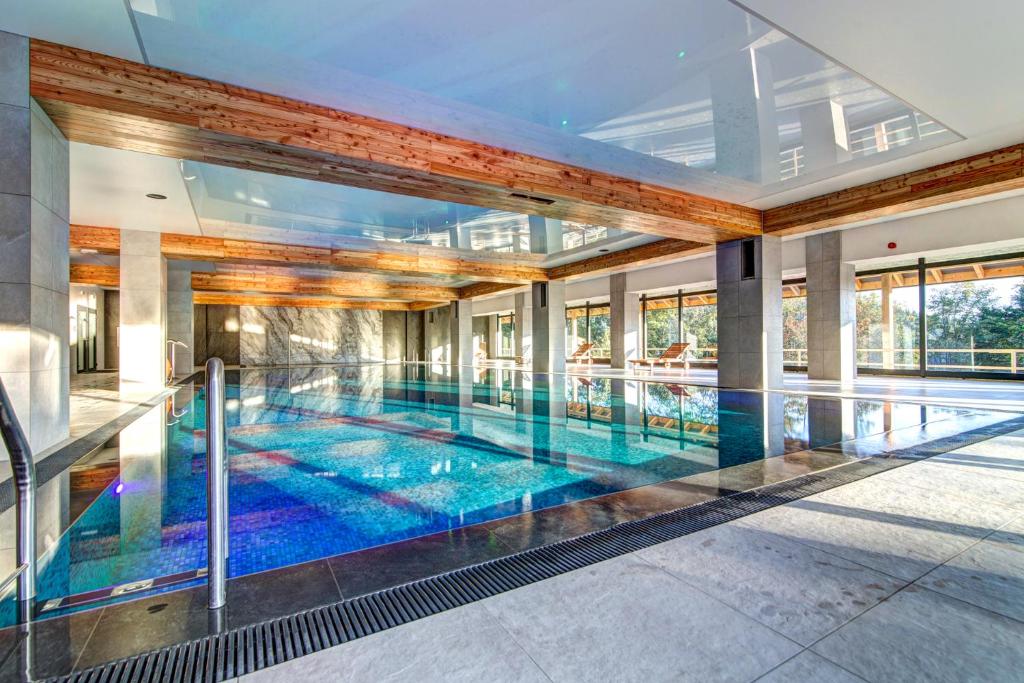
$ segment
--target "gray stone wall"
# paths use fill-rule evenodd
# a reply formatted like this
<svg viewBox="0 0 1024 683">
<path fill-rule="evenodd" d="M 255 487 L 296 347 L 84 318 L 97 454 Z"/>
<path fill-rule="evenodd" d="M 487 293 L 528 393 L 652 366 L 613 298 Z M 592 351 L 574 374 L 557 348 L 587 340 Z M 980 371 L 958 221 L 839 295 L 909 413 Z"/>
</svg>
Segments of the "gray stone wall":
<svg viewBox="0 0 1024 683">
<path fill-rule="evenodd" d="M 68 436 L 70 360 L 68 301 L 69 152 L 67 140 L 29 96 L 28 38 L 0 32 L 0 302 L 0 330 L 5 344 L 0 359 L 0 373 L 29 442 L 36 453 Z"/>
</svg>

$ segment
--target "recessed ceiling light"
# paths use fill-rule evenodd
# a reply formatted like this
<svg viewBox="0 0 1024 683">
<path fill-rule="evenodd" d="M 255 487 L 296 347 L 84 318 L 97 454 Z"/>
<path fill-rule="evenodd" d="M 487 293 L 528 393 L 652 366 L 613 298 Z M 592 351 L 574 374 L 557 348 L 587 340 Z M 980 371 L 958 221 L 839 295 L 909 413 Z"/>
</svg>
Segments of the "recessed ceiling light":
<svg viewBox="0 0 1024 683">
<path fill-rule="evenodd" d="M 606 253 L 610 250 L 606 248 L 600 248 L 598 251 L 601 253 Z"/>
<path fill-rule="evenodd" d="M 163 200 L 167 199 L 167 196 L 162 194 L 156 193 L 147 193 L 146 197 L 157 200 Z"/>
<path fill-rule="evenodd" d="M 79 249 L 80 253 L 85 254 L 94 254 L 98 253 L 98 249 L 88 248 L 83 248 Z"/>
</svg>

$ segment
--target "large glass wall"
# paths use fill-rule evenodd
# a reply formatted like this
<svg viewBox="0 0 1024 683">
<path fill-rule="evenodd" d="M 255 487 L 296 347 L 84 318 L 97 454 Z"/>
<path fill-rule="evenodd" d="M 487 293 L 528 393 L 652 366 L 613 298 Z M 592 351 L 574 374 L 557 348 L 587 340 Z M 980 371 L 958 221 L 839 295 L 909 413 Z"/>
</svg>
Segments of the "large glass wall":
<svg viewBox="0 0 1024 683">
<path fill-rule="evenodd" d="M 515 355 L 514 342 L 514 314 L 498 315 L 497 325 L 498 324 L 497 356 L 505 358 L 513 357 Z"/>
<path fill-rule="evenodd" d="M 858 274 L 857 313 L 858 366 L 863 370 L 937 375 L 994 376 L 1024 376 L 1024 254 L 983 259 L 935 262 L 920 261 L 916 267 Z M 922 302 L 924 306 L 924 321 L 921 317 Z"/>
<path fill-rule="evenodd" d="M 716 361 L 717 357 L 717 324 L 716 297 L 714 292 L 684 293 L 657 297 L 643 298 L 641 302 L 643 322 L 643 335 L 646 358 L 656 358 L 672 344 L 680 341 L 689 343 L 688 358 L 692 360 Z"/>
<path fill-rule="evenodd" d="M 917 270 L 913 269 L 858 275 L 856 299 L 857 354 L 858 368 L 891 371 L 915 371 L 919 369 L 920 354 L 919 333 L 920 309 Z"/>
<path fill-rule="evenodd" d="M 783 283 L 783 303 L 782 307 L 783 317 L 783 358 L 784 366 L 797 367 L 807 367 L 807 308 L 806 287 L 803 281 L 788 281 Z"/>
<path fill-rule="evenodd" d="M 589 302 L 581 306 L 566 307 L 566 355 L 571 356 L 583 343 L 592 343 L 593 347 L 590 356 L 595 359 L 609 359 L 611 355 L 610 314 L 610 308 L 608 304 L 591 304 Z"/>
</svg>

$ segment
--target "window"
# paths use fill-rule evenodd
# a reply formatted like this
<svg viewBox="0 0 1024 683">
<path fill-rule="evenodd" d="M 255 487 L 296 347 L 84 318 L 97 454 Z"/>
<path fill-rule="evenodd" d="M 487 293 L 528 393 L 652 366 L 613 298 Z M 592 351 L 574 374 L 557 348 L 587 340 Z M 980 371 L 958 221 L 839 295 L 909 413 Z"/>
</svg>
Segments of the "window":
<svg viewBox="0 0 1024 683">
<path fill-rule="evenodd" d="M 610 343 L 610 308 L 608 304 L 592 304 L 588 303 L 582 306 L 567 307 L 566 312 L 566 354 L 571 355 L 584 343 L 592 343 L 591 357 L 597 359 L 609 359 L 611 354 Z"/>
<path fill-rule="evenodd" d="M 667 297 L 660 297 L 645 300 L 644 311 L 645 338 L 646 342 L 645 353 L 646 358 L 656 358 L 672 344 L 680 341 L 680 316 L 679 295 L 674 295 Z"/>
<path fill-rule="evenodd" d="M 514 340 L 514 334 L 515 326 L 513 314 L 498 315 L 498 326 L 497 355 L 501 357 L 511 357 L 515 355 Z"/>
<path fill-rule="evenodd" d="M 856 295 L 857 357 L 858 368 L 865 369 L 898 370 L 917 370 L 919 366 L 919 294 L 917 288 L 917 270 L 913 269 L 858 276 L 858 290 Z"/>
<path fill-rule="evenodd" d="M 807 309 L 806 286 L 803 281 L 783 282 L 782 301 L 783 327 L 783 360 L 784 366 L 807 367 Z"/>
<path fill-rule="evenodd" d="M 716 297 L 713 291 L 686 294 L 680 293 L 673 295 L 642 299 L 644 348 L 646 356 L 656 358 L 672 344 L 680 341 L 690 343 L 686 356 L 691 360 L 715 360 L 717 356 L 717 324 Z"/>
<path fill-rule="evenodd" d="M 926 268 L 925 286 L 926 300 L 926 370 L 950 372 L 1021 373 L 1024 365 L 1024 258 L 999 262 L 954 264 Z"/>
<path fill-rule="evenodd" d="M 876 271 L 859 274 L 857 278 L 857 327 L 858 367 L 871 371 L 913 372 L 924 375 L 993 376 L 1021 376 L 1024 363 L 1024 253 L 999 257 L 941 262 L 920 261 L 913 269 Z M 920 317 L 923 304 L 924 320 Z"/>
</svg>

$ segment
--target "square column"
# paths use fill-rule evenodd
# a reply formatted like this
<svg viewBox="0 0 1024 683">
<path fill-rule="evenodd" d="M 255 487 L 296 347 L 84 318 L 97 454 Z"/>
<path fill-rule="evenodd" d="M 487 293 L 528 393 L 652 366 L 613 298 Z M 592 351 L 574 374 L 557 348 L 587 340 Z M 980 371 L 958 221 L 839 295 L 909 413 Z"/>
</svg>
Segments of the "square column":
<svg viewBox="0 0 1024 683">
<path fill-rule="evenodd" d="M 780 388 L 783 381 L 781 261 L 781 238 L 774 236 L 760 236 L 716 245 L 718 363 L 718 381 L 720 387 L 759 389 Z"/>
<path fill-rule="evenodd" d="M 533 347 L 532 364 L 534 372 L 543 373 L 564 373 L 566 367 L 565 334 L 565 281 L 560 281 L 532 283 L 532 339 Z"/>
<path fill-rule="evenodd" d="M 532 294 L 522 292 L 514 295 L 514 355 L 521 359 L 522 363 L 528 364 L 532 363 L 532 353 L 533 349 L 532 340 Z"/>
<path fill-rule="evenodd" d="M 629 360 L 638 358 L 640 341 L 640 302 L 638 293 L 626 291 L 627 276 L 624 272 L 610 276 L 610 323 L 611 345 L 611 368 L 625 369 Z"/>
<path fill-rule="evenodd" d="M 69 155 L 67 139 L 29 96 L 29 49 L 28 38 L 0 31 L 0 374 L 13 404 L 14 411 L 35 454 L 68 437 L 70 360 L 69 333 Z M 7 457 L 2 444 L 0 457 Z"/>
<path fill-rule="evenodd" d="M 487 334 L 486 345 L 487 357 L 492 359 L 497 357 L 498 343 L 499 336 L 498 321 L 498 314 L 489 314 L 487 317 Z"/>
<path fill-rule="evenodd" d="M 193 291 L 191 287 L 191 269 L 169 266 L 167 273 L 167 339 L 181 342 L 187 346 L 175 344 L 171 348 L 169 353 L 173 354 L 176 377 L 186 377 L 194 371 L 194 334 Z"/>
<path fill-rule="evenodd" d="M 806 267 L 808 350 L 808 379 L 836 380 L 842 384 L 850 384 L 856 376 L 856 303 L 855 270 L 854 265 L 842 262 L 842 233 L 837 231 L 805 237 Z"/>
<path fill-rule="evenodd" d="M 531 215 L 528 217 L 530 233 L 530 253 L 549 254 L 563 251 L 562 230 L 562 224 L 560 220 Z"/>
<path fill-rule="evenodd" d="M 849 150 L 848 133 L 844 109 L 842 105 L 830 98 L 801 107 L 799 113 L 804 162 L 804 173 L 820 170 L 851 159 L 852 155 Z"/>
<path fill-rule="evenodd" d="M 715 173 L 763 184 L 779 181 L 780 175 L 779 136 L 772 67 L 765 51 L 751 47 L 718 60 L 710 68 L 710 90 L 715 152 Z"/>
<path fill-rule="evenodd" d="M 451 352 L 449 358 L 451 364 L 461 366 L 472 366 L 474 361 L 474 355 L 472 315 L 473 306 L 471 300 L 457 300 L 450 303 L 450 338 Z"/>
<path fill-rule="evenodd" d="M 160 233 L 122 230 L 120 256 L 120 379 L 124 390 L 154 391 L 165 386 L 167 358 L 166 345 L 167 313 L 167 272 L 166 261 L 160 251 Z"/>
</svg>

